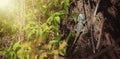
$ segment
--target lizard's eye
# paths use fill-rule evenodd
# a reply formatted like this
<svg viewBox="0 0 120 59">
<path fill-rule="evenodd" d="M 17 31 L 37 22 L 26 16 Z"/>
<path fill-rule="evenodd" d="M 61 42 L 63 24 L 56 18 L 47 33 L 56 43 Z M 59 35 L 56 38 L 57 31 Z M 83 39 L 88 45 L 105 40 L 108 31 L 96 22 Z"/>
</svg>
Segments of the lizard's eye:
<svg viewBox="0 0 120 59">
<path fill-rule="evenodd" d="M 83 21 L 83 25 L 84 27 L 87 23 L 87 21 Z"/>
</svg>

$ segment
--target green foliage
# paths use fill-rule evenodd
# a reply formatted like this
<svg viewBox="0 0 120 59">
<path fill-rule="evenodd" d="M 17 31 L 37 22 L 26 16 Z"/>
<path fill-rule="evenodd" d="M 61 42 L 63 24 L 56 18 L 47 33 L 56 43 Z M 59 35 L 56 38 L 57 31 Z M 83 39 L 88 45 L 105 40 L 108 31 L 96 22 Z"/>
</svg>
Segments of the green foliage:
<svg viewBox="0 0 120 59">
<path fill-rule="evenodd" d="M 6 48 L 4 51 L 4 54 L 6 58 L 9 57 L 11 59 L 15 59 L 16 57 L 16 51 L 19 46 L 19 42 L 17 43 L 13 44 L 15 45 L 12 44 L 10 48 Z"/>
<path fill-rule="evenodd" d="M 4 56 L 5 54 L 6 58 L 15 59 L 17 58 L 22 59 L 30 59 L 31 48 L 30 47 L 30 42 L 25 42 L 27 43 L 20 44 L 20 40 L 19 42 L 16 42 L 12 44 L 10 48 L 4 50 Z"/>
<path fill-rule="evenodd" d="M 69 0 L 60 0 L 62 1 L 56 0 L 48 0 L 46 1 L 42 0 L 38 0 L 38 2 L 39 6 L 35 7 L 38 8 L 40 10 L 40 12 L 39 10 L 41 16 L 39 17 L 43 20 L 45 21 L 41 21 L 42 23 L 43 24 L 39 24 L 38 22 L 31 21 L 33 22 L 31 23 L 28 22 L 28 24 L 25 28 L 27 29 L 26 34 L 27 32 L 27 38 L 31 38 L 33 41 L 33 39 L 35 40 L 34 43 L 35 41 L 39 42 L 39 44 L 43 44 L 42 47 L 43 48 L 38 48 L 38 51 L 45 51 L 41 53 L 40 55 L 41 59 L 42 57 L 49 58 L 50 54 L 51 56 L 54 55 L 59 54 L 59 52 L 57 53 L 57 51 L 62 51 L 60 53 L 61 55 L 65 55 L 66 53 L 65 54 L 65 49 L 63 48 L 58 47 L 61 46 L 65 47 L 66 46 L 59 44 L 64 41 L 61 41 L 61 37 L 59 27 L 61 18 L 62 19 L 64 18 L 62 17 L 68 14 L 69 2 Z M 38 37 L 42 37 L 41 36 L 45 37 L 44 39 L 40 39 L 40 42 L 38 41 Z M 49 47 L 44 47 L 47 45 Z M 51 54 L 52 50 L 54 52 Z M 46 43 L 47 41 L 48 43 L 48 44 Z M 51 36 L 52 34 L 52 38 Z M 42 56 L 44 55 L 44 57 Z"/>
<path fill-rule="evenodd" d="M 33 39 L 31 38 L 34 36 L 38 36 L 39 35 L 38 30 L 39 30 L 39 26 L 38 26 L 37 22 L 31 21 L 29 21 L 27 25 L 26 25 L 24 29 L 26 30 L 26 36 L 27 40 Z"/>
<path fill-rule="evenodd" d="M 14 21 L 11 20 L 13 19 L 8 19 L 4 17 L 5 18 L 1 18 L 0 21 L 0 37 L 4 36 L 5 35 L 12 35 L 16 33 L 18 29 L 18 27 L 15 23 L 14 25 Z"/>
<path fill-rule="evenodd" d="M 67 55 L 66 54 L 66 49 L 65 49 L 67 45 L 67 40 L 62 41 L 61 38 L 60 30 L 59 30 L 61 22 L 60 24 L 60 22 L 66 15 L 67 17 L 69 5 L 70 1 L 68 0 L 36 0 L 35 4 L 34 4 L 31 2 L 35 0 L 26 0 L 26 14 L 25 18 L 26 23 L 24 27 L 25 36 L 25 40 L 24 41 L 20 41 L 16 42 L 11 45 L 10 46 L 10 47 L 5 49 L 4 52 L 4 56 L 6 56 L 6 58 L 17 59 L 15 58 L 24 59 L 35 59 L 39 58 L 40 59 L 56 59 L 56 56 L 59 54 L 63 56 Z M 73 34 L 70 34 L 67 39 L 69 39 L 69 37 Z M 9 27 L 12 28 L 12 25 Z M 0 31 L 3 31 L 2 28 Z"/>
</svg>

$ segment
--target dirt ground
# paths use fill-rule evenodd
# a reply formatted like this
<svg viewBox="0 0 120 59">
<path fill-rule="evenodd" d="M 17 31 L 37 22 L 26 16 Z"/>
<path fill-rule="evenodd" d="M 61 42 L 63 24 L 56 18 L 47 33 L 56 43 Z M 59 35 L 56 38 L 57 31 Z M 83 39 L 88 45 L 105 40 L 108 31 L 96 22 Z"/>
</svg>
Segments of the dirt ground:
<svg viewBox="0 0 120 59">
<path fill-rule="evenodd" d="M 77 0 L 76 2 L 72 1 L 71 4 L 69 11 L 69 14 L 76 14 L 79 13 L 84 14 L 85 18 L 85 19 L 87 22 L 87 23 L 84 28 L 85 32 L 83 32 L 80 34 L 78 39 L 73 49 L 74 50 L 70 50 L 71 45 L 72 45 L 75 38 L 71 38 L 68 43 L 67 54 L 66 58 L 63 57 L 59 57 L 59 59 L 120 59 L 120 0 Z M 72 27 L 76 24 L 74 22 L 73 24 L 71 20 L 70 23 L 71 21 L 70 25 L 65 27 Z M 70 33 L 69 32 L 72 30 L 70 29 L 66 30 L 63 31 Z M 71 15 L 68 15 L 68 16 L 69 17 Z M 67 25 L 69 23 L 65 24 Z"/>
</svg>

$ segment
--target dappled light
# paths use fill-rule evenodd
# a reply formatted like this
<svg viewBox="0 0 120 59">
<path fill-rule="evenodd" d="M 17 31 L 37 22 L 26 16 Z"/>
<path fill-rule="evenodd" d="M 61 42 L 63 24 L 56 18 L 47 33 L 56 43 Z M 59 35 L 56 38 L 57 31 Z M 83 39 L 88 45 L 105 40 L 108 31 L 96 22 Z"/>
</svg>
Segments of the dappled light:
<svg viewBox="0 0 120 59">
<path fill-rule="evenodd" d="M 120 25 L 119 27 L 120 21 L 120 1 L 116 0 L 65 0 L 0 0 L 0 59 L 120 59 L 120 31 Z"/>
</svg>

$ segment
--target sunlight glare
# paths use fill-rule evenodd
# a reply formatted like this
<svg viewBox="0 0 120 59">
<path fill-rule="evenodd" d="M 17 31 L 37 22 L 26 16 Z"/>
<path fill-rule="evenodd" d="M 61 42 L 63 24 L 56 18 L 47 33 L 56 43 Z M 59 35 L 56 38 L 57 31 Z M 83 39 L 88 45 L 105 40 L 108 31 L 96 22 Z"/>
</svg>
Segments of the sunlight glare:
<svg viewBox="0 0 120 59">
<path fill-rule="evenodd" d="M 10 2 L 10 0 L 0 0 L 0 9 L 5 8 L 7 8 L 9 6 Z"/>
</svg>

